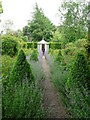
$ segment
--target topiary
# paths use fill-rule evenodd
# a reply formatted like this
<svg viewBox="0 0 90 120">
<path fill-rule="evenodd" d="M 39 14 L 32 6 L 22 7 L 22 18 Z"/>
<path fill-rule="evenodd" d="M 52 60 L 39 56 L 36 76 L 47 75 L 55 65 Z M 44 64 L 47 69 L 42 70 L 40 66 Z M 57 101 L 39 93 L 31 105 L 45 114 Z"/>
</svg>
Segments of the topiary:
<svg viewBox="0 0 90 120">
<path fill-rule="evenodd" d="M 18 84 L 16 85 L 21 84 L 22 86 L 22 83 L 27 82 L 29 83 L 34 80 L 34 76 L 31 69 L 30 64 L 27 62 L 26 57 L 23 51 L 23 50 L 20 51 L 15 64 L 10 76 L 9 80 L 11 85 L 15 86 L 13 85 Z"/>
<path fill-rule="evenodd" d="M 87 62 L 84 55 L 82 53 L 78 53 L 76 60 L 73 65 L 70 72 L 69 77 L 67 81 L 67 85 L 69 88 L 69 85 L 71 89 L 71 85 L 73 88 L 73 85 L 77 83 L 78 87 L 84 86 L 84 87 L 88 86 L 89 89 L 89 70 Z"/>
<path fill-rule="evenodd" d="M 74 117 L 78 117 L 80 118 L 87 117 L 89 116 L 88 111 L 88 97 L 89 81 L 89 71 L 87 62 L 83 54 L 82 53 L 78 53 L 76 60 L 73 65 L 69 74 L 68 81 L 67 79 L 66 86 L 67 96 L 69 99 L 69 105 L 68 103 L 69 107 L 68 106 L 69 110 L 71 110 L 72 113 Z"/>
<path fill-rule="evenodd" d="M 35 49 L 34 49 L 31 54 L 30 59 L 31 60 L 39 61 L 38 60 L 38 51 Z"/>
</svg>

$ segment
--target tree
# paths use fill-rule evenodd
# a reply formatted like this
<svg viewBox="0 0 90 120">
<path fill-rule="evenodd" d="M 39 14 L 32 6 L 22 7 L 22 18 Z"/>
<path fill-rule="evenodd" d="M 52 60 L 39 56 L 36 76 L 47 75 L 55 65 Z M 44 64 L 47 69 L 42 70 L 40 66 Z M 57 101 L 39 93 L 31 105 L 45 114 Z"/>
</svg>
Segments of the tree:
<svg viewBox="0 0 90 120">
<path fill-rule="evenodd" d="M 87 18 L 88 6 L 87 2 L 84 1 L 84 0 L 81 2 L 78 1 L 76 2 L 73 0 L 74 1 L 70 0 L 67 2 L 64 1 L 64 2 L 60 8 L 59 9 L 59 13 L 60 11 L 62 23 L 61 32 L 64 32 L 62 33 L 64 37 L 64 39 L 68 42 L 72 42 L 76 40 L 81 38 L 85 38 L 87 33 Z"/>
<path fill-rule="evenodd" d="M 61 42 L 62 40 L 62 35 L 58 29 L 56 29 L 56 30 L 53 34 L 52 41 L 55 42 Z"/>
<path fill-rule="evenodd" d="M 36 3 L 35 9 L 33 13 L 33 17 L 32 22 L 31 20 L 28 24 L 28 29 L 30 30 L 28 30 L 33 41 L 39 41 L 43 38 L 47 41 L 51 40 L 50 39 L 51 36 L 52 38 L 52 33 L 55 29 L 54 25 L 53 25 L 49 19 L 45 16 L 42 10 L 42 9 L 39 8 L 37 4 Z"/>
</svg>

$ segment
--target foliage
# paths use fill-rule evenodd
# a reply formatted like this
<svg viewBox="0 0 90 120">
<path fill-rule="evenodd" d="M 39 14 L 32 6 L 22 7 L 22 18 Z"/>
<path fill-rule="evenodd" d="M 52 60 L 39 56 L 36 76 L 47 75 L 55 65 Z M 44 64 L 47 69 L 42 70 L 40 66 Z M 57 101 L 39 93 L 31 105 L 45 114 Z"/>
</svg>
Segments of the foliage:
<svg viewBox="0 0 90 120">
<path fill-rule="evenodd" d="M 17 57 L 13 58 L 9 57 L 11 56 L 6 55 L 2 55 L 2 83 L 4 88 L 8 85 L 9 79 L 10 74 L 15 62 L 16 58 Z"/>
<path fill-rule="evenodd" d="M 19 85 L 20 83 L 21 85 L 25 83 L 31 84 L 30 83 L 32 80 L 34 83 L 34 75 L 33 74 L 30 66 L 26 59 L 26 57 L 23 51 L 24 50 L 20 50 L 20 51 L 17 58 L 16 62 L 10 76 L 10 77 L 9 81 L 10 79 L 10 84 L 13 86 L 15 86 L 15 84 Z"/>
<path fill-rule="evenodd" d="M 89 117 L 88 110 L 88 96 L 89 80 L 89 71 L 88 67 L 87 62 L 83 54 L 82 53 L 78 53 L 77 58 L 73 65 L 69 74 L 68 80 L 67 80 L 66 84 L 67 96 L 69 100 L 69 110 L 71 110 L 74 117 L 82 118 L 86 118 Z"/>
<path fill-rule="evenodd" d="M 62 43 L 60 42 L 50 42 L 49 44 L 49 48 L 54 49 L 61 49 Z"/>
<path fill-rule="evenodd" d="M 15 54 L 16 56 L 18 52 L 18 42 L 14 40 L 10 37 L 5 38 L 4 36 L 2 39 L 2 54 L 6 54 L 11 56 L 12 58 Z"/>
<path fill-rule="evenodd" d="M 44 14 L 42 10 L 42 9 L 39 8 L 37 4 L 36 3 L 35 9 L 33 13 L 33 17 L 32 22 L 31 20 L 28 24 L 28 32 L 29 32 L 32 39 L 32 41 L 39 41 L 43 38 L 47 41 L 51 40 L 50 39 L 51 36 L 52 38 L 52 32 L 53 32 L 55 28 L 53 24 L 51 22 Z"/>
<path fill-rule="evenodd" d="M 30 59 L 31 60 L 39 61 L 38 60 L 38 53 L 37 49 L 34 49 L 31 54 Z"/>
<path fill-rule="evenodd" d="M 17 85 L 14 93 L 14 94 L 9 93 L 8 91 L 3 93 L 3 118 L 42 118 L 44 115 L 43 109 L 41 107 L 42 100 L 41 99 L 41 93 L 40 89 L 36 86 L 34 86 L 31 84 L 32 85 L 22 88 L 24 87 L 18 86 L 17 88 Z"/>
<path fill-rule="evenodd" d="M 28 56 L 31 52 L 33 50 L 25 48 L 23 50 L 26 56 Z"/>
<path fill-rule="evenodd" d="M 62 22 L 62 25 L 60 25 L 60 29 L 61 33 L 64 38 L 65 43 L 72 42 L 82 38 L 85 38 L 87 34 L 87 20 L 88 6 L 87 2 L 84 1 L 84 0 L 80 2 L 78 1 L 75 2 L 74 0 L 70 1 L 72 0 L 67 1 L 69 2 L 64 1 L 62 5 L 59 10 Z"/>
<path fill-rule="evenodd" d="M 42 89 L 42 85 L 41 84 L 44 79 L 45 79 L 45 75 L 44 74 L 43 69 L 40 62 L 38 61 L 31 61 L 33 60 L 29 61 L 31 65 L 32 71 L 33 72 L 35 76 L 35 81 L 36 79 L 39 83 L 38 86 L 41 86 Z"/>
<path fill-rule="evenodd" d="M 3 119 L 8 118 L 16 118 L 14 119 L 21 118 L 43 118 L 46 114 L 44 110 L 43 111 L 42 100 L 42 90 L 39 81 L 43 80 L 43 72 L 40 66 L 40 64 L 38 65 L 34 62 L 31 63 L 32 69 L 35 76 L 35 84 L 33 84 L 33 81 L 28 84 L 27 84 L 24 82 L 23 86 L 20 85 L 21 79 L 16 86 L 11 89 L 11 87 L 9 83 L 9 76 L 11 75 L 12 69 L 12 67 L 14 72 L 15 68 L 17 62 L 16 60 L 16 64 L 14 58 L 10 58 L 10 56 L 3 55 L 5 56 L 2 56 L 3 61 L 2 68 L 2 72 L 3 78 L 2 80 L 6 81 L 7 79 L 7 84 L 3 84 L 5 83 L 3 81 L 2 96 L 2 115 Z M 23 51 L 21 56 L 20 53 L 18 57 L 22 59 L 20 60 L 22 61 L 23 57 L 24 58 Z M 26 70 L 25 67 L 23 67 L 19 70 L 25 71 Z M 21 62 L 19 61 L 19 62 L 23 64 L 23 62 Z M 20 67 L 22 66 L 18 66 L 18 68 Z M 14 65 L 14 69 L 13 66 L 13 64 Z M 22 55 L 22 58 L 21 57 Z M 17 59 L 18 61 L 18 58 Z M 15 66 L 14 64 L 15 63 Z"/>
<path fill-rule="evenodd" d="M 61 51 L 60 49 L 56 57 L 55 61 L 60 62 L 62 61 L 62 56 Z"/>
<path fill-rule="evenodd" d="M 1 0 L 0 1 L 0 14 L 3 13 L 2 2 Z"/>
<path fill-rule="evenodd" d="M 63 39 L 61 34 L 57 28 L 56 30 L 53 34 L 52 41 L 55 42 L 62 42 L 62 38 Z"/>
<path fill-rule="evenodd" d="M 32 49 L 37 48 L 37 42 L 27 42 L 27 49 L 32 48 Z"/>
<path fill-rule="evenodd" d="M 27 36 L 23 36 L 22 39 L 24 42 L 28 42 L 28 37 Z"/>
</svg>

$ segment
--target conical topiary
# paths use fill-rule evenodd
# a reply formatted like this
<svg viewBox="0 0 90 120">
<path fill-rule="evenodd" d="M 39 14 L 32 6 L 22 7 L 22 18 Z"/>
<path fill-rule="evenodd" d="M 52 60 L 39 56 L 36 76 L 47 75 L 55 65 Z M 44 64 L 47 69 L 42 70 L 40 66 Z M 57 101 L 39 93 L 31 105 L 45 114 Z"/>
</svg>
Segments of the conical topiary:
<svg viewBox="0 0 90 120">
<path fill-rule="evenodd" d="M 76 60 L 73 65 L 70 72 L 68 79 L 66 83 L 66 87 L 68 102 L 68 108 L 72 113 L 73 117 L 78 118 L 88 118 L 89 114 L 89 103 L 88 105 L 89 98 L 88 100 L 89 96 L 88 98 L 89 80 L 89 71 L 87 62 L 83 54 L 82 53 L 78 53 Z"/>
<path fill-rule="evenodd" d="M 18 54 L 17 59 L 13 69 L 11 73 L 10 77 L 9 81 L 10 79 L 10 84 L 13 85 L 17 84 L 17 85 L 21 84 L 22 86 L 22 82 L 23 84 L 26 80 L 28 83 L 31 82 L 33 79 L 34 81 L 34 76 L 33 76 L 31 68 L 29 63 L 27 62 L 26 57 L 22 49 L 19 53 L 19 56 Z"/>
<path fill-rule="evenodd" d="M 66 85 L 69 89 L 69 86 L 71 88 L 76 86 L 77 84 L 77 87 L 82 87 L 80 86 L 86 87 L 87 85 L 89 89 L 89 70 L 87 62 L 84 55 L 82 53 L 78 53 L 77 58 L 72 67 L 67 81 Z"/>
<path fill-rule="evenodd" d="M 34 49 L 31 54 L 30 59 L 31 60 L 39 61 L 38 60 L 38 51 L 35 49 Z"/>
</svg>

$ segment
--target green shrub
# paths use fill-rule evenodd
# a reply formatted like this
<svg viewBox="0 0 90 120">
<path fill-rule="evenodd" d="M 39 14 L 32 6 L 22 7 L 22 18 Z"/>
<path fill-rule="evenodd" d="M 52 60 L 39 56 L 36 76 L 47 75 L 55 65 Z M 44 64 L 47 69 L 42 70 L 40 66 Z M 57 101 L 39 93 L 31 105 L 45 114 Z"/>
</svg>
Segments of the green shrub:
<svg viewBox="0 0 90 120">
<path fill-rule="evenodd" d="M 22 86 L 22 82 L 23 84 L 26 80 L 28 83 L 34 80 L 34 76 L 33 76 L 31 68 L 29 63 L 27 62 L 26 57 L 22 49 L 21 51 L 20 51 L 18 56 L 14 67 L 11 73 L 10 77 L 10 81 L 11 85 L 15 85 L 15 82 L 17 84 L 21 84 Z"/>
<path fill-rule="evenodd" d="M 61 51 L 60 49 L 56 57 L 55 61 L 61 62 L 62 60 L 62 56 Z"/>
<path fill-rule="evenodd" d="M 89 117 L 88 106 L 88 96 L 89 80 L 89 71 L 88 67 L 87 62 L 83 54 L 82 53 L 78 53 L 77 58 L 71 69 L 71 71 L 70 71 L 68 79 L 66 83 L 67 96 L 69 100 L 69 111 L 70 109 L 74 117 L 79 118 L 85 118 Z"/>
<path fill-rule="evenodd" d="M 6 54 L 11 56 L 12 58 L 15 54 L 16 56 L 18 52 L 18 43 L 14 40 L 3 40 L 2 43 L 2 54 Z"/>
<path fill-rule="evenodd" d="M 38 53 L 37 49 L 34 49 L 31 54 L 30 59 L 31 60 L 39 61 L 38 60 Z"/>
<path fill-rule="evenodd" d="M 10 58 L 10 56 L 3 56 L 3 67 L 2 71 L 3 77 L 7 78 L 8 81 L 6 85 L 3 86 L 2 91 L 2 115 L 3 119 L 11 119 L 11 118 L 15 119 L 32 118 L 41 118 L 45 117 L 45 112 L 43 108 L 42 103 L 43 102 L 41 98 L 42 96 L 42 89 L 40 87 L 40 82 L 43 78 L 44 80 L 43 76 L 44 72 L 43 74 L 40 64 L 37 65 L 37 62 L 32 63 L 33 72 L 35 76 L 35 82 L 33 85 L 33 81 L 28 84 L 25 83 L 25 81 L 23 86 L 20 85 L 20 82 L 22 81 L 22 77 L 27 76 L 29 72 L 29 75 L 31 71 L 27 70 L 27 68 L 26 67 L 29 69 L 29 65 L 28 67 L 25 57 L 25 56 L 22 50 L 21 50 L 18 57 L 17 56 L 17 60 L 14 66 L 14 69 L 13 66 L 14 62 L 14 58 Z M 11 83 L 8 79 L 9 79 L 9 75 L 11 80 L 16 79 L 20 76 L 21 76 L 22 74 L 21 80 L 15 86 L 16 87 L 12 87 L 12 90 L 9 82 Z M 13 71 L 10 77 L 11 70 Z M 17 74 L 17 78 L 16 78 L 15 74 L 16 76 Z M 26 72 L 26 70 L 27 71 L 27 75 Z M 11 69 L 13 68 L 13 70 Z M 7 77 L 8 74 L 8 78 Z M 20 72 L 21 71 L 23 72 Z M 27 81 L 27 78 L 26 79 Z"/>
<path fill-rule="evenodd" d="M 15 62 L 15 59 L 17 58 L 11 58 L 10 56 L 6 55 L 2 55 L 2 83 L 4 87 L 6 84 L 6 87 L 9 81 L 9 77 Z"/>
<path fill-rule="evenodd" d="M 61 49 L 62 43 L 60 42 L 50 42 L 49 44 L 49 48 L 54 49 Z"/>
<path fill-rule="evenodd" d="M 25 43 L 26 42 L 28 41 L 28 37 L 27 36 L 23 36 L 22 39 Z"/>
</svg>

